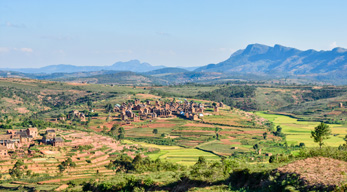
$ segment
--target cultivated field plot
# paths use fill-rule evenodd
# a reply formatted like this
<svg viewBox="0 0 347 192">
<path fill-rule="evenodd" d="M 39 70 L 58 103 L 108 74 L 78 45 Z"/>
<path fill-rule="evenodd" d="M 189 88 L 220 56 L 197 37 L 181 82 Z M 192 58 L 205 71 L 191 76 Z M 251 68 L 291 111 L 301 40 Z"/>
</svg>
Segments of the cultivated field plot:
<svg viewBox="0 0 347 192">
<path fill-rule="evenodd" d="M 44 144 L 32 146 L 32 150 L 37 152 L 33 155 L 22 159 L 27 169 L 32 172 L 31 174 L 36 176 L 31 178 L 31 182 L 27 185 L 34 184 L 47 185 L 47 190 L 53 190 L 62 184 L 71 180 L 93 178 L 100 176 L 115 175 L 114 171 L 106 168 L 105 166 L 109 164 L 118 154 L 126 154 L 133 158 L 138 153 L 145 153 L 144 149 L 139 150 L 136 146 L 128 144 L 122 144 L 110 137 L 101 135 L 91 132 L 85 132 L 74 130 L 57 130 L 57 134 L 61 135 L 65 141 L 64 146 L 56 147 Z M 10 159 L 12 160 L 1 161 L 0 168 L 1 179 L 10 179 L 9 171 L 17 161 L 16 159 Z M 58 166 L 68 158 L 70 158 L 76 165 L 76 167 L 69 167 L 61 173 Z"/>
<path fill-rule="evenodd" d="M 254 114 L 235 109 L 231 110 L 227 106 L 218 112 L 206 112 L 204 116 L 199 120 L 188 120 L 183 117 L 172 118 L 168 119 L 164 118 L 149 122 L 133 123 L 124 127 L 126 131 L 125 136 L 128 138 L 133 138 L 137 141 L 143 141 L 149 143 L 155 143 L 160 141 L 170 141 L 171 145 L 176 145 L 186 147 L 179 149 L 175 148 L 171 149 L 171 153 L 162 151 L 158 154 L 152 154 L 150 157 L 171 159 L 175 162 L 190 162 L 194 163 L 199 155 L 192 151 L 195 155 L 191 158 L 184 155 L 174 155 L 182 150 L 187 151 L 185 148 L 196 148 L 215 154 L 225 156 L 229 156 L 235 153 L 254 153 L 253 145 L 263 143 L 262 150 L 263 154 L 270 153 L 280 153 L 281 149 L 275 145 L 281 141 L 281 138 L 272 135 L 264 124 L 267 120 Z M 157 129 L 158 133 L 154 135 L 153 130 Z M 267 137 L 262 136 L 267 132 Z M 154 148 L 161 148 L 159 145 Z M 169 143 L 165 142 L 165 146 Z M 202 155 L 206 155 L 205 151 Z"/>
<path fill-rule="evenodd" d="M 298 120 L 287 116 L 274 114 L 267 114 L 263 112 L 257 112 L 256 114 L 265 118 L 273 122 L 276 126 L 279 125 L 283 128 L 283 133 L 286 134 L 286 137 L 288 144 L 298 144 L 302 142 L 308 147 L 318 147 L 317 143 L 315 143 L 311 137 L 311 131 L 320 123 L 318 122 L 302 121 L 298 121 Z M 326 140 L 325 142 L 327 146 L 337 147 L 345 142 L 343 139 L 347 133 L 347 125 L 329 124 L 332 131 L 332 135 L 331 135 L 330 139 Z"/>
<path fill-rule="evenodd" d="M 211 153 L 202 151 L 197 149 L 189 148 L 185 148 L 177 146 L 169 146 L 150 144 L 142 142 L 137 142 L 126 140 L 125 139 L 124 143 L 132 144 L 136 144 L 149 148 L 156 148 L 160 149 L 160 153 L 151 154 L 147 155 L 151 158 L 154 159 L 160 158 L 158 159 L 166 160 L 177 163 L 183 165 L 194 165 L 197 161 L 199 157 L 199 156 L 203 156 L 208 160 L 220 160 L 220 157 Z"/>
</svg>

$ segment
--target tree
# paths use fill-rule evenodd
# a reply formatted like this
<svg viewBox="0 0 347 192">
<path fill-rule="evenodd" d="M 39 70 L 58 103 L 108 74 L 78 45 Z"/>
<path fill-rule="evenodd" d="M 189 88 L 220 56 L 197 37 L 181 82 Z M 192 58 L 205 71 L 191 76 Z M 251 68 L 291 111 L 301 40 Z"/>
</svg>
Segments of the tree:
<svg viewBox="0 0 347 192">
<path fill-rule="evenodd" d="M 263 135 L 263 137 L 266 141 L 267 137 L 267 132 L 264 132 Z"/>
<path fill-rule="evenodd" d="M 256 143 L 253 147 L 253 149 L 257 151 L 259 149 L 259 145 L 257 144 Z"/>
<path fill-rule="evenodd" d="M 16 178 L 14 177 L 18 178 L 21 178 L 24 174 L 24 169 L 28 168 L 25 165 L 24 167 L 24 162 L 22 160 L 18 160 L 15 164 L 13 168 L 11 169 L 9 169 L 9 173 L 11 177 Z"/>
<path fill-rule="evenodd" d="M 113 125 L 110 131 L 109 130 L 109 134 L 113 136 L 117 136 L 118 128 L 119 128 L 119 124 L 113 124 Z"/>
<path fill-rule="evenodd" d="M 113 108 L 112 104 L 108 103 L 107 105 L 106 103 L 105 109 L 109 114 L 113 109 Z"/>
<path fill-rule="evenodd" d="M 118 140 L 120 140 L 120 141 L 124 139 L 125 135 L 124 137 L 125 133 L 125 131 L 123 127 L 119 127 L 118 130 Z"/>
<path fill-rule="evenodd" d="M 204 156 L 199 156 L 198 160 L 196 164 L 201 164 L 199 165 L 203 164 L 206 164 L 206 160 Z"/>
<path fill-rule="evenodd" d="M 91 109 L 93 108 L 93 103 L 90 99 L 87 103 L 88 106 L 90 110 Z"/>
<path fill-rule="evenodd" d="M 59 163 L 58 168 L 61 174 L 62 173 L 66 170 L 64 169 L 66 169 L 64 165 L 60 164 Z"/>
<path fill-rule="evenodd" d="M 61 174 L 62 173 L 66 170 L 67 167 L 70 167 L 75 168 L 76 167 L 76 163 L 71 160 L 73 159 L 69 158 L 67 159 L 57 166 Z"/>
<path fill-rule="evenodd" d="M 158 134 L 158 130 L 157 129 L 153 129 L 153 133 L 152 131 L 153 134 Z"/>
<path fill-rule="evenodd" d="M 119 134 L 118 136 L 118 140 L 120 140 L 120 141 L 124 139 L 124 134 Z"/>
<path fill-rule="evenodd" d="M 282 128 L 279 124 L 276 128 L 276 132 L 274 134 L 275 136 L 284 137 L 284 134 L 282 132 Z"/>
<path fill-rule="evenodd" d="M 312 131 L 311 132 L 311 138 L 315 139 L 314 140 L 314 142 L 318 143 L 320 147 L 321 148 L 324 144 L 323 140 L 328 139 L 329 139 L 329 135 L 331 134 L 331 130 L 329 126 L 329 125 L 326 124 L 322 122 L 314 129 L 316 130 Z"/>
<path fill-rule="evenodd" d="M 124 128 L 123 127 L 119 127 L 118 132 L 120 134 L 124 134 L 125 132 Z"/>
</svg>

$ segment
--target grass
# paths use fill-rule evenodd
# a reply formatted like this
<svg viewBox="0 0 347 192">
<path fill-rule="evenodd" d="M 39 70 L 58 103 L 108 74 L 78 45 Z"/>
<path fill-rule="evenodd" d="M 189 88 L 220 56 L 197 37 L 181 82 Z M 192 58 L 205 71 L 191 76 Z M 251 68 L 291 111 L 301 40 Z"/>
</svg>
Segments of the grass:
<svg viewBox="0 0 347 192">
<path fill-rule="evenodd" d="M 139 144 L 143 146 L 143 147 L 154 148 L 159 148 L 160 152 L 159 153 L 151 154 L 149 156 L 150 158 L 155 159 L 159 158 L 165 160 L 188 166 L 191 165 L 195 164 L 198 159 L 199 156 L 203 156 L 208 160 L 217 160 L 221 159 L 217 156 L 211 153 L 202 151 L 197 149 L 189 148 L 185 148 L 177 146 L 169 146 L 150 144 L 142 142 L 137 142 L 126 140 L 122 141 L 130 144 Z"/>
<path fill-rule="evenodd" d="M 296 145 L 302 142 L 308 147 L 317 147 L 317 145 L 310 136 L 311 136 L 311 132 L 320 122 L 306 121 L 299 121 L 294 118 L 282 115 L 274 114 L 267 114 L 263 112 L 257 112 L 256 114 L 260 116 L 273 122 L 275 126 L 280 125 L 283 129 L 283 133 L 286 134 L 286 138 L 289 145 L 292 144 Z M 327 146 L 337 147 L 345 142 L 343 139 L 347 132 L 347 126 L 345 125 L 333 124 L 329 124 L 332 131 L 332 136 L 327 140 L 325 142 Z"/>
</svg>

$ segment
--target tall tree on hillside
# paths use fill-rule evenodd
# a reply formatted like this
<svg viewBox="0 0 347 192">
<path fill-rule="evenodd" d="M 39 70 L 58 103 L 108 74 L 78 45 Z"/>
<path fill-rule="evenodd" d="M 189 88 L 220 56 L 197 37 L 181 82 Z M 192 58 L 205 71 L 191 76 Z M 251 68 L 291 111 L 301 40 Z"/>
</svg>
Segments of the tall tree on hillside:
<svg viewBox="0 0 347 192">
<path fill-rule="evenodd" d="M 105 109 L 109 114 L 113 109 L 113 105 L 109 103 L 107 105 L 106 103 Z"/>
<path fill-rule="evenodd" d="M 312 131 L 311 132 L 311 138 L 313 138 L 315 143 L 316 142 L 317 142 L 321 148 L 324 143 L 323 140 L 328 139 L 329 139 L 329 135 L 331 134 L 331 130 L 329 126 L 329 125 L 326 124 L 322 122 L 314 129 L 316 130 Z"/>
<path fill-rule="evenodd" d="M 118 139 L 119 141 L 123 140 L 125 136 L 123 135 L 125 135 L 125 131 L 123 127 L 119 127 L 118 131 L 119 135 L 118 133 Z"/>
<path fill-rule="evenodd" d="M 89 101 L 88 99 L 87 104 L 90 111 L 93 107 L 93 102 L 90 100 Z"/>
</svg>

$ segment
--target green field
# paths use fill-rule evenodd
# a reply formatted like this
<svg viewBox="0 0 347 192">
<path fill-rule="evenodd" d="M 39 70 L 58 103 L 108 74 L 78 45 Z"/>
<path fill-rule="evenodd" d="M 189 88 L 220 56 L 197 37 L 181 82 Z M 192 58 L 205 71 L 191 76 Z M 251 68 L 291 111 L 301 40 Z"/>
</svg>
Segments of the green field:
<svg viewBox="0 0 347 192">
<path fill-rule="evenodd" d="M 148 155 L 150 158 L 155 159 L 159 158 L 180 164 L 189 166 L 190 165 L 194 165 L 197 161 L 199 156 L 203 156 L 208 160 L 220 160 L 220 158 L 214 154 L 191 148 L 185 148 L 178 146 L 170 146 L 160 145 L 150 144 L 142 142 L 138 142 L 127 140 L 122 141 L 125 143 L 134 144 L 138 144 L 144 147 L 152 148 L 156 148 L 160 149 L 160 152 L 158 153 Z"/>
<path fill-rule="evenodd" d="M 315 143 L 311 137 L 311 132 L 320 122 L 302 121 L 298 121 L 297 119 L 282 115 L 274 114 L 267 114 L 263 112 L 257 112 L 256 114 L 260 116 L 273 122 L 275 126 L 280 125 L 283 129 L 283 133 L 286 134 L 286 137 L 288 144 L 298 144 L 302 142 L 308 147 L 317 147 L 319 144 Z M 331 137 L 324 142 L 328 146 L 337 147 L 345 142 L 343 139 L 347 133 L 347 125 L 333 124 L 329 124 L 332 131 Z"/>
</svg>

